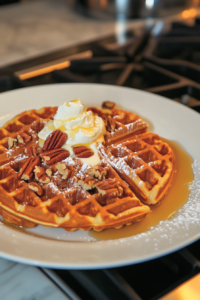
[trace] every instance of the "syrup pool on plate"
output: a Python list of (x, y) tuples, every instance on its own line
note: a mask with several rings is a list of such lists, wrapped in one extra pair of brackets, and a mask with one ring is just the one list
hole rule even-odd
[(90, 231), (90, 235), (96, 239), (101, 240), (115, 239), (127, 237), (141, 233), (147, 231), (151, 227), (156, 225), (161, 221), (166, 220), (172, 217), (186, 202), (189, 196), (189, 185), (193, 180), (194, 177), (192, 169), (192, 163), (193, 161), (191, 157), (184, 149), (181, 145), (174, 141), (170, 141), (162, 138), (162, 140), (168, 143), (174, 152), (175, 156), (175, 168), (177, 171), (174, 175), (173, 181), (171, 186), (168, 192), (160, 202), (156, 205), (150, 207), (152, 212), (148, 214), (141, 222), (135, 223), (129, 226), (126, 226), (120, 229), (108, 229), (101, 232)]

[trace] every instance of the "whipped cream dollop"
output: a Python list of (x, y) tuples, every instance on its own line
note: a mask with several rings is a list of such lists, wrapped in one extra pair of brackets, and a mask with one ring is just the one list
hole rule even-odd
[(43, 146), (44, 142), (50, 133), (57, 129), (61, 130), (63, 132), (67, 133), (68, 137), (67, 141), (62, 147), (70, 152), (70, 155), (73, 155), (73, 151), (72, 146), (79, 146), (84, 145), (91, 148), (94, 152), (94, 155), (89, 158), (82, 158), (81, 160), (91, 165), (99, 164), (100, 160), (97, 152), (96, 145), (97, 142), (103, 142), (104, 140), (105, 126), (103, 120), (99, 117), (93, 114), (92, 111), (87, 111), (87, 107), (83, 105), (80, 99), (76, 99), (69, 102), (65, 102), (64, 104), (59, 106), (57, 112), (54, 117), (54, 119), (47, 122), (43, 130), (38, 133), (40, 146)]

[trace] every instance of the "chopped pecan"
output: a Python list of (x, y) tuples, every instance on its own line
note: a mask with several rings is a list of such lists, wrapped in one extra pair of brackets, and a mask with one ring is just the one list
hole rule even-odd
[(63, 179), (68, 179), (70, 177), (71, 171), (69, 168), (68, 169), (65, 163), (63, 163), (60, 162), (55, 165), (55, 166), (58, 171), (59, 174), (63, 175)]
[(40, 167), (36, 166), (34, 170), (35, 175), (35, 179), (40, 182), (43, 183), (49, 183), (50, 181), (49, 177), (46, 175), (45, 170), (43, 167)]
[(68, 166), (68, 168), (70, 171), (71, 172), (70, 175), (71, 178), (75, 175), (76, 171), (74, 167), (72, 166)]
[(24, 153), (28, 155), (29, 156), (37, 157), (37, 151), (35, 146), (29, 146), (24, 148)]
[(78, 158), (87, 158), (91, 157), (94, 153), (92, 150), (84, 146), (76, 146), (78, 147), (73, 147), (73, 150), (75, 154)]
[(38, 146), (36, 149), (37, 150), (37, 154), (40, 155), (42, 152), (43, 154), (43, 149), (42, 148)]
[(103, 196), (103, 198), (113, 198), (120, 197), (123, 193), (123, 189), (120, 185), (119, 181), (118, 181), (115, 179), (110, 178), (102, 181), (97, 182), (95, 185), (99, 193), (99, 194)]
[(61, 161), (68, 157), (69, 157), (70, 154), (69, 151), (61, 148), (59, 149), (55, 149), (48, 151), (46, 151), (41, 154), (40, 155), (42, 159), (47, 165), (51, 165), (53, 164)]
[[(114, 132), (116, 128), (116, 124), (114, 118), (113, 120), (112, 116), (109, 115), (107, 116), (103, 119), (106, 127), (107, 131), (112, 132)], [(106, 123), (105, 121), (106, 118)]]
[(103, 115), (102, 118), (104, 122), (106, 129), (107, 130), (108, 123), (107, 116), (105, 115)]
[(89, 176), (84, 179), (78, 179), (77, 177), (76, 181), (76, 185), (80, 186), (85, 190), (90, 190), (94, 188), (94, 185), (96, 181), (92, 178)]
[(17, 139), (10, 137), (8, 137), (8, 149), (15, 148), (17, 147)]
[(35, 167), (36, 166), (40, 165), (40, 161), (39, 157), (29, 157), (22, 166), (22, 167), (19, 172), (18, 175), (19, 178), (26, 180), (30, 180), (33, 176), (33, 171)]
[(104, 198), (116, 198), (118, 195), (118, 189), (116, 188), (109, 188), (105, 190), (103, 190), (99, 188), (98, 189), (99, 195), (100, 193), (103, 197)]
[(56, 167), (56, 163), (52, 165), (51, 164), (50, 170), (51, 168), (52, 174), (55, 174), (57, 171)]
[(28, 143), (31, 139), (31, 136), (24, 132), (22, 132), (18, 135), (17, 136), (18, 143), (24, 144)]
[(110, 101), (104, 101), (102, 104), (102, 108), (105, 109), (110, 109), (111, 110), (116, 108), (116, 104), (114, 102)]
[(44, 144), (43, 148), (46, 152), (47, 151), (60, 148), (64, 145), (68, 138), (68, 135), (59, 130), (55, 130), (48, 136)]
[[(73, 159), (74, 165), (73, 164), (74, 168), (75, 171), (75, 168), (78, 173), (81, 169), (83, 165), (79, 158), (75, 158)], [(68, 168), (72, 167), (73, 166), (68, 166)]]
[(52, 175), (52, 170), (50, 169), (46, 169), (46, 173), (50, 178)]
[(28, 188), (35, 192), (40, 196), (43, 194), (43, 190), (42, 186), (35, 182), (32, 182), (28, 184)]
[(121, 124), (127, 124), (131, 123), (135, 120), (139, 118), (138, 116), (137, 116), (133, 113), (121, 110), (116, 110), (113, 114), (113, 119)]
[(94, 166), (87, 170), (86, 172), (87, 174), (100, 180), (105, 179), (105, 177), (107, 173), (107, 172), (103, 167), (96, 165), (98, 166)]

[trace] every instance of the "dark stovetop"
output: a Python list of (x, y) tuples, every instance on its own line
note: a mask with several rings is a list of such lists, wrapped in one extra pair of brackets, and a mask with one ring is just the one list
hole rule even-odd
[[(0, 69), (0, 92), (11, 90), (23, 87), (64, 82), (93, 82), (125, 86), (141, 89), (164, 96), (188, 106), (200, 113), (200, 19), (196, 19), (195, 23), (192, 27), (179, 23), (173, 23), (167, 32), (162, 25), (163, 30), (159, 30), (160, 22), (152, 29), (144, 29), (138, 34), (132, 31), (126, 32), (125, 42), (119, 45), (115, 36), (108, 37), (94, 42), (70, 48)], [(163, 257), (143, 263), (109, 270), (89, 270), (85, 271), (59, 270), (42, 270), (72, 299), (137, 299), (150, 300), (157, 299), (187, 280), (200, 272), (200, 240), (183, 249)]]

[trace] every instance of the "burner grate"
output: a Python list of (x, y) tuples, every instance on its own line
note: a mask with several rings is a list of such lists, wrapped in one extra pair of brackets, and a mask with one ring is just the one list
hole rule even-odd
[[(200, 19), (197, 19), (193, 27), (178, 23), (173, 23), (170, 30), (158, 36), (154, 36), (151, 29), (142, 30), (137, 34), (131, 31), (127, 32), (125, 41), (122, 45), (117, 43), (116, 37), (112, 36), (99, 41), (82, 45), (57, 53), (57, 58), (55, 53), (42, 58), (37, 59), (9, 67), (9, 73), (6, 69), (2, 69), (0, 75), (0, 92), (25, 86), (64, 82), (73, 82), (102, 83), (118, 85), (136, 88), (149, 91), (172, 99), (200, 111)], [(40, 67), (42, 62), (51, 64), (52, 59), (63, 59), (64, 55), (69, 59), (67, 67), (62, 67), (57, 70), (48, 71), (49, 69), (39, 76), (34, 74), (30, 76), (26, 74), (27, 68), (31, 68), (35, 69), (35, 65), (39, 63), (38, 68)], [(22, 75), (18, 74), (24, 74), (27, 79)]]
[(200, 256), (199, 251), (200, 241), (197, 242), (184, 249), (163, 257), (143, 263), (119, 268), (102, 270), (53, 270), (48, 276), (55, 282), (54, 278), (55, 274), (61, 279), (62, 282), (56, 281), (57, 285), (61, 288), (64, 281), (70, 288), (76, 292), (77, 296), (81, 299), (109, 300), (113, 299), (136, 300), (156, 300), (165, 295), (200, 272)]

